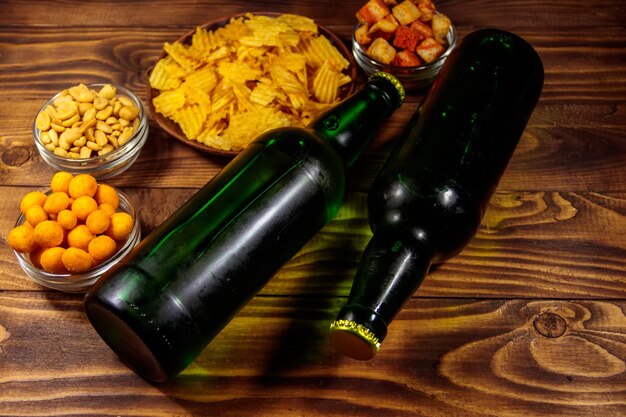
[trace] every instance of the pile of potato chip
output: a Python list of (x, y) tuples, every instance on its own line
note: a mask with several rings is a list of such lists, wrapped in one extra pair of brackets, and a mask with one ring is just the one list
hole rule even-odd
[(314, 21), (303, 16), (284, 14), (277, 17), (248, 14), (242, 17), (232, 19), (224, 26), (213, 31), (197, 26), (189, 45), (178, 42), (164, 44), (166, 56), (157, 62), (149, 77), (150, 86), (160, 94), (152, 99), (155, 110), (178, 124), (187, 138), (217, 149), (239, 151), (262, 132), (279, 127), (307, 125), (318, 114), (338, 101), (341, 87), (352, 82), (351, 77), (345, 73), (350, 63), (324, 35), (318, 32), (318, 27)]

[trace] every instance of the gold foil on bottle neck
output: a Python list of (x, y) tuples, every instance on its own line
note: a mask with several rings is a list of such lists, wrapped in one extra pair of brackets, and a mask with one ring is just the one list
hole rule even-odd
[(398, 108), (403, 103), (406, 97), (406, 93), (404, 88), (400, 81), (394, 76), (386, 72), (379, 71), (379, 72), (374, 73), (369, 77), (370, 79), (375, 78), (382, 78), (388, 80), (396, 89), (398, 93), (400, 98), (400, 103), (399, 101)]

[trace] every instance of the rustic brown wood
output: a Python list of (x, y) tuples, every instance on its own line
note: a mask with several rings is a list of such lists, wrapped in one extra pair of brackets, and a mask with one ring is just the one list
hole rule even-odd
[[(326, 328), (343, 300), (332, 297), (258, 297), (245, 307), (189, 368), (174, 381), (152, 387), (122, 365), (84, 320), (80, 298), (57, 293), (41, 294), (19, 291), (0, 293), (0, 312), (5, 330), (1, 330), (3, 366), (0, 415), (19, 415), (38, 408), (51, 415), (73, 414), (88, 415), (227, 415), (292, 416), (297, 413), (308, 415), (336, 415), (349, 410), (357, 415), (448, 416), (538, 416), (619, 415), (624, 409), (624, 377), (626, 314), (624, 301), (536, 300), (412, 299), (393, 324), (385, 346), (373, 361), (359, 362), (340, 356), (326, 341)], [(532, 326), (536, 318), (546, 314), (556, 315), (567, 325), (563, 335), (555, 338), (545, 337)]]
[[(36, 152), (31, 133), (35, 114), (48, 97), (63, 88), (81, 82), (114, 82), (127, 86), (145, 99), (146, 71), (160, 55), (163, 42), (172, 41), (196, 25), (237, 13), (259, 10), (303, 14), (313, 18), (349, 43), (355, 12), (365, 1), (141, 1), (63, 2), (7, 0), (0, 3), (0, 319), (0, 415), (267, 416), (607, 416), (626, 416), (626, 74), (626, 7), (622, 0), (541, 2), (505, 0), (442, 1), (436, 4), (453, 19), (461, 36), (486, 25), (511, 30), (533, 43), (544, 63), (546, 74), (544, 92), (474, 239), (461, 254), (434, 269), (391, 326), (380, 353), (372, 361), (358, 362), (341, 356), (327, 343), (327, 327), (347, 296), (360, 254), (370, 235), (367, 219), (366, 191), (425, 92), (414, 92), (387, 123), (360, 161), (351, 169), (345, 202), (335, 219), (308, 243), (239, 314), (187, 370), (168, 384), (149, 384), (123, 365), (91, 328), (82, 310), (81, 295), (51, 291), (28, 280), (4, 240), (18, 217), (18, 201), (27, 191), (46, 188), (53, 171)], [(138, 206), (144, 236), (225, 166), (227, 159), (205, 155), (173, 140), (152, 121), (149, 140), (133, 168), (108, 182), (123, 189)]]

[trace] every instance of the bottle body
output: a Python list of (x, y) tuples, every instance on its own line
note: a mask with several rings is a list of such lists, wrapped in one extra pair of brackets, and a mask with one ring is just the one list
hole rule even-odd
[[(356, 131), (349, 117), (359, 120), (377, 108), (380, 115), (370, 122), (373, 129), (392, 113), (394, 105), (372, 88), (386, 80), (378, 80), (317, 120), (313, 129), (282, 128), (266, 133), (253, 142), (187, 202), (140, 243), (131, 254), (110, 271), (85, 297), (85, 309), (91, 322), (104, 339), (133, 370), (150, 380), (163, 381), (183, 370), (231, 319), (306, 242), (333, 217), (343, 200), (346, 162), (335, 148), (335, 133), (346, 135), (345, 130)], [(367, 110), (355, 115), (351, 107), (360, 102)], [(388, 82), (382, 88), (393, 88)]]
[(476, 233), (489, 201), (514, 151), (540, 95), (543, 82), (543, 67), (537, 54), (524, 40), (510, 33), (493, 29), (470, 33), (449, 57), (431, 90), (410, 122), (400, 142), (373, 183), (368, 198), (368, 214), (373, 236), (361, 260), (348, 301), (331, 327), (331, 333), (335, 346), (350, 356), (366, 360), (374, 355), (387, 332), (387, 326), (418, 287), (432, 264), (442, 262), (459, 253)]

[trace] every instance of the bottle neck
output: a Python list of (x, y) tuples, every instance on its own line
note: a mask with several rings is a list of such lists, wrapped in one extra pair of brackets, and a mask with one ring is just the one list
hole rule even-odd
[(388, 325), (417, 289), (428, 272), (432, 261), (432, 252), (425, 244), (392, 236), (375, 235), (363, 254), (346, 306), (341, 309), (335, 322), (331, 323), (331, 340), (338, 350), (351, 357), (363, 360), (369, 359), (375, 355), (386, 335)]
[(361, 89), (337, 105), (318, 116), (309, 126), (334, 147), (346, 167), (350, 166), (358, 158), (374, 136), (376, 130), (402, 103), (404, 99), (404, 91), (398, 80), (386, 73), (378, 73), (371, 76)]

